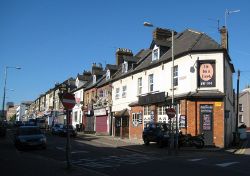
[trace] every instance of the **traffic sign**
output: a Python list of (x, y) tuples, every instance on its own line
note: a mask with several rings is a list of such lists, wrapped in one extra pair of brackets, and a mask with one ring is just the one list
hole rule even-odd
[(62, 103), (64, 107), (64, 108), (68, 110), (73, 108), (74, 107), (76, 103), (75, 99), (75, 95), (70, 93), (63, 93), (62, 98)]
[(166, 109), (166, 114), (167, 114), (169, 118), (174, 118), (176, 114), (176, 112), (174, 108), (166, 108), (165, 111)]

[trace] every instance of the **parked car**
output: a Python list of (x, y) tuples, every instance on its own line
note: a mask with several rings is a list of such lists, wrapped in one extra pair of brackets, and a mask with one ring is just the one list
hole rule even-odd
[(152, 142), (156, 142), (157, 143), (159, 147), (163, 147), (164, 145), (168, 145), (169, 139), (169, 128), (168, 124), (164, 123), (159, 123), (151, 122), (153, 123), (147, 123), (143, 131), (142, 137), (145, 145), (149, 145), (151, 141)]
[(0, 121), (0, 136), (3, 137), (6, 135), (6, 127), (7, 129), (6, 124), (4, 121)]
[(60, 130), (63, 128), (63, 124), (54, 124), (56, 125), (52, 126), (51, 130), (52, 134), (54, 134), (58, 135)]
[[(66, 136), (67, 134), (67, 125), (59, 124), (55, 124), (52, 128), (52, 134), (57, 134), (61, 136)], [(70, 136), (76, 137), (77, 136), (77, 132), (75, 128), (71, 125), (69, 125), (69, 130)]]
[(17, 128), (16, 133), (14, 136), (14, 142), (15, 146), (19, 149), (29, 148), (38, 147), (42, 147), (43, 149), (47, 149), (46, 148), (47, 141), (45, 136), (41, 131), (39, 127), (35, 126), (19, 126), (21, 127)]

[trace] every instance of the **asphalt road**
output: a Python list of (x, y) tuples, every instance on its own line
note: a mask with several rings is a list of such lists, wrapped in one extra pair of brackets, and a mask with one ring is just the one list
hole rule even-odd
[[(177, 156), (173, 154), (169, 156), (167, 148), (164, 148), (154, 153), (148, 152), (135, 152), (113, 147), (109, 145), (104, 144), (92, 141), (95, 137), (93, 139), (89, 138), (85, 139), (79, 138), (75, 138), (71, 139), (71, 162), (75, 169), (74, 172), (65, 173), (68, 175), (110, 175), (114, 176), (137, 175), (151, 176), (175, 174), (176, 175), (227, 175), (227, 176), (234, 175), (249, 175), (250, 171), (250, 155), (244, 154), (233, 154), (225, 152), (191, 152), (193, 151), (180, 152)], [(48, 161), (53, 161), (53, 164), (58, 163), (59, 165), (53, 173), (49, 172), (51, 176), (57, 173), (67, 164), (65, 160), (66, 156), (65, 148), (66, 144), (66, 138), (57, 136), (47, 135), (48, 146), (46, 150), (34, 150), (20, 151), (16, 150), (11, 142), (11, 134), (8, 134), (7, 139), (9, 140), (1, 140), (1, 148), (4, 143), (8, 148), (8, 152), (13, 156), (8, 159), (13, 163), (12, 168), (18, 167), (23, 158), (28, 158), (33, 161), (37, 161), (45, 174), (46, 174), (46, 169), (54, 169), (54, 167), (47, 167)], [(4, 162), (9, 154), (5, 152), (1, 156), (1, 161)], [(26, 166), (28, 171), (31, 166), (27, 164)], [(250, 148), (245, 148), (246, 152)], [(4, 148), (0, 150), (3, 153)], [(13, 153), (17, 154), (14, 157)]]

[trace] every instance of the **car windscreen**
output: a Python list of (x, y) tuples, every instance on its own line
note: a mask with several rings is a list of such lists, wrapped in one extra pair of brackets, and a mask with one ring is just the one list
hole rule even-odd
[(39, 128), (21, 128), (18, 130), (18, 134), (21, 135), (32, 135), (41, 134), (41, 132)]

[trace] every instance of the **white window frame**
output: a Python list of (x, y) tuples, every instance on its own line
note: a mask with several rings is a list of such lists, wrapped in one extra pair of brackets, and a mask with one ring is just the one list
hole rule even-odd
[(243, 112), (243, 104), (239, 104), (239, 112)]
[(157, 109), (158, 118), (158, 122), (164, 123), (168, 123), (169, 120), (165, 110), (166, 108), (166, 106), (158, 106)]
[(244, 119), (243, 114), (239, 114), (239, 121), (240, 123), (244, 123)]
[(97, 83), (96, 82), (96, 75), (93, 75), (93, 84)]
[(109, 80), (110, 78), (110, 70), (107, 70), (106, 75), (106, 80)]
[(128, 62), (124, 61), (124, 63), (122, 65), (122, 73), (126, 73), (128, 70)]
[(127, 86), (122, 86), (122, 98), (126, 98)]
[(159, 47), (158, 47), (155, 45), (152, 51), (152, 61), (159, 60), (160, 56), (160, 51)]
[[(148, 88), (149, 92), (153, 92), (154, 90), (154, 75), (152, 74), (151, 73), (148, 77)], [(153, 87), (151, 87), (151, 86), (152, 86)], [(152, 91), (151, 89), (152, 88)]]
[(138, 89), (137, 92), (138, 90), (138, 95), (141, 95), (142, 93), (142, 77), (141, 77), (139, 78), (138, 79)]
[(119, 99), (120, 93), (120, 88), (116, 88), (116, 92), (115, 99)]
[(173, 78), (174, 84), (173, 82), (174, 86), (178, 86), (178, 65), (177, 65), (175, 66), (174, 66), (173, 70), (174, 68), (173, 73)]

